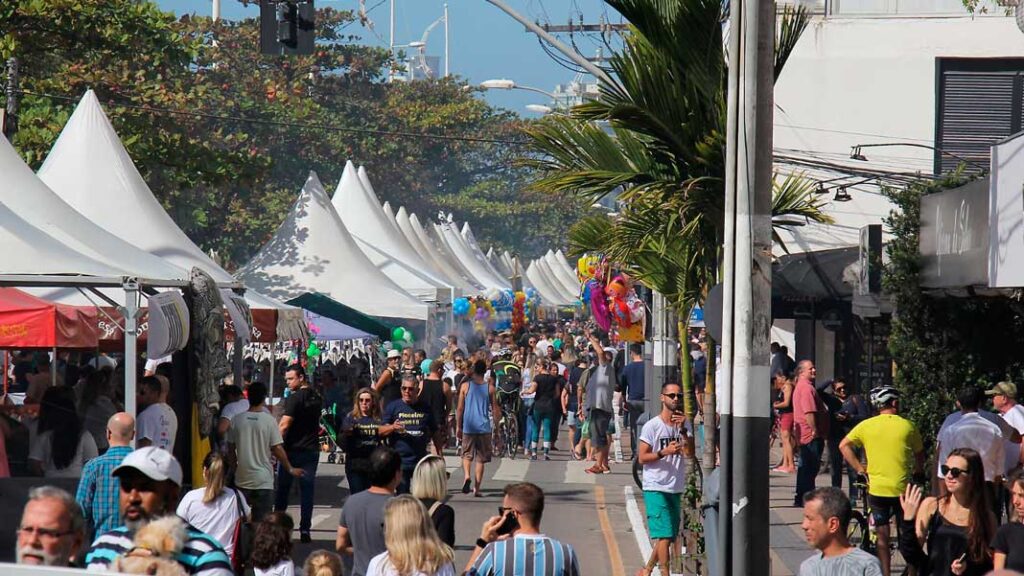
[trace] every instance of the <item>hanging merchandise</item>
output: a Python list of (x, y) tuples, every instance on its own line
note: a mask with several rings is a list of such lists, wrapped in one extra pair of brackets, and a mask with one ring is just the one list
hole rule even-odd
[(599, 257), (595, 255), (585, 254), (578, 259), (577, 264), (577, 276), (581, 283), (595, 278), (597, 275), (600, 259)]

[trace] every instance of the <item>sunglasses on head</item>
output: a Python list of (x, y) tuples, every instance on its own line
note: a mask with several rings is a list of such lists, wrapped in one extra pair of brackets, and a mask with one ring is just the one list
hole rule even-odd
[(940, 465), (940, 471), (943, 477), (948, 477), (953, 479), (957, 479), (961, 475), (969, 475), (969, 471), (955, 467), (950, 467), (946, 465)]

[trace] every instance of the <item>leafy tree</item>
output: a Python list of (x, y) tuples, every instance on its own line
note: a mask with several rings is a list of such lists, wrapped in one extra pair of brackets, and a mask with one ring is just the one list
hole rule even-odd
[[(39, 166), (83, 91), (94, 88), (142, 175), (178, 224), (203, 248), (216, 250), (229, 268), (243, 264), (273, 232), (292, 204), (308, 170), (316, 170), (328, 187), (336, 183), (346, 158), (366, 166), (381, 198), (425, 216), (474, 196), (469, 191), (492, 180), (487, 196), (497, 207), (516, 203), (519, 190), (507, 178), (522, 176), (509, 170), (521, 121), (512, 113), (493, 109), (456, 79), (386, 84), (383, 74), (392, 63), (386, 50), (365, 46), (350, 31), (358, 18), (351, 10), (318, 9), (316, 53), (305, 56), (269, 56), (258, 53), (258, 20), (225, 21), (189, 15), (176, 19), (150, 2), (112, 3), (106, 0), (20, 0), (0, 5), (0, 57), (17, 56), (21, 62), (23, 94), (20, 129), (13, 143), (32, 166)], [(517, 222), (494, 218), (477, 233), (481, 242), (519, 248), (529, 236), (509, 231)], [(525, 202), (546, 229), (566, 228), (539, 202)], [(489, 211), (464, 209), (457, 215), (476, 218)], [(415, 137), (424, 133), (439, 135), (435, 138)]]

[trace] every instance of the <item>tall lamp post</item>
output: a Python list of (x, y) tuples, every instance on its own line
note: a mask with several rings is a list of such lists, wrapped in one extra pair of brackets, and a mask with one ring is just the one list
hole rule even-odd
[(523, 90), (538, 93), (547, 96), (556, 102), (557, 98), (553, 93), (541, 89), (528, 86), (519, 85), (515, 81), (508, 79), (491, 79), (480, 83), (480, 87), (485, 89), (492, 90), (500, 89), (501, 90)]

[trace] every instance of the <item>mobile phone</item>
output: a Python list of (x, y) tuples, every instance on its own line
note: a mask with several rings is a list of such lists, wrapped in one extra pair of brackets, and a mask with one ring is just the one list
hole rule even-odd
[(514, 512), (510, 510), (507, 512), (503, 521), (496, 531), (498, 535), (503, 535), (510, 534), (519, 528), (519, 524), (516, 516)]

